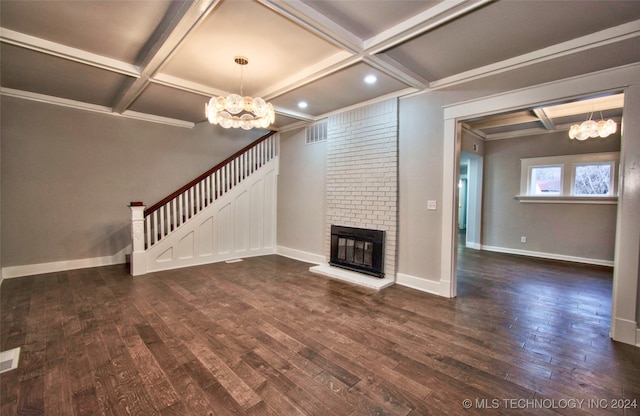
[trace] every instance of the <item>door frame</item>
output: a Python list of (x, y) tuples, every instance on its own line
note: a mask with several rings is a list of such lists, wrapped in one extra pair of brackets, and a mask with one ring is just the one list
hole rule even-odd
[[(640, 64), (633, 64), (622, 67), (558, 81), (451, 105), (444, 107), (443, 180), (442, 202), (441, 259), (440, 294), (446, 297), (455, 297), (457, 293), (457, 281), (456, 277), (457, 259), (456, 239), (457, 233), (457, 185), (461, 146), (461, 121), (473, 118), (530, 107), (534, 107), (556, 102), (567, 101), (600, 93), (622, 91), (631, 84), (640, 84)], [(638, 332), (635, 311), (637, 303), (637, 276), (618, 276), (614, 272), (612, 326), (611, 337), (635, 345)], [(619, 268), (621, 260), (617, 254), (614, 261), (614, 269)], [(620, 226), (616, 231), (616, 254), (618, 250)], [(629, 313), (630, 303), (633, 303), (633, 314)], [(621, 209), (621, 200), (618, 205), (618, 214)], [(623, 299), (624, 305), (615, 300)]]

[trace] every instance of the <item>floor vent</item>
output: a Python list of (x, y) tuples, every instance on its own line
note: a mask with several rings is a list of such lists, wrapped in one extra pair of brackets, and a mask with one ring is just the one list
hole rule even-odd
[(225, 261), (225, 263), (234, 263), (241, 262), (244, 260), (240, 259), (233, 259)]
[(20, 351), (20, 347), (5, 351), (0, 353), (0, 374), (17, 368), (19, 359)]

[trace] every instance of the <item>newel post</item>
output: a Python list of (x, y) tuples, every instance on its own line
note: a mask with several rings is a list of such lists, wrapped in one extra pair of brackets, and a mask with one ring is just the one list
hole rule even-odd
[(146, 255), (145, 250), (144, 217), (144, 213), (145, 207), (142, 202), (131, 202), (130, 206), (131, 214), (131, 226), (132, 246), (132, 250), (130, 272), (133, 276), (141, 275), (146, 273)]

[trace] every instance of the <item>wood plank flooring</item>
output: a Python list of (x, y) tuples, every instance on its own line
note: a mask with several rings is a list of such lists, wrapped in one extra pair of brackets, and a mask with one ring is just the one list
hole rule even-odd
[[(639, 408), (612, 408), (640, 399), (640, 349), (611, 341), (608, 336), (611, 305), (611, 269), (459, 249), (459, 297), (449, 300), (395, 285), (378, 293), (308, 273), (308, 264), (277, 256), (256, 257), (237, 263), (221, 263), (131, 278), (125, 266), (112, 266), (6, 280), (1, 289), (1, 349), (22, 348), (19, 368), (0, 375), (1, 415), (323, 415), (333, 415), (556, 414), (629, 415), (640, 414)], [(471, 400), (469, 410), (463, 407), (465, 399)]]

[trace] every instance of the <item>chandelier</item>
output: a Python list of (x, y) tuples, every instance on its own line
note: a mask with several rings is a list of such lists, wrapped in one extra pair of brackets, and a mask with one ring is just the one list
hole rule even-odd
[(263, 98), (258, 97), (254, 98), (247, 96), (242, 97), (242, 68), (248, 64), (248, 58), (241, 56), (236, 56), (233, 61), (241, 67), (241, 80), (240, 95), (236, 94), (231, 94), (225, 97), (221, 96), (211, 98), (205, 106), (205, 113), (207, 118), (210, 123), (219, 125), (224, 128), (241, 128), (245, 130), (249, 130), (253, 128), (267, 128), (275, 119), (275, 112), (271, 103), (267, 103)]
[(593, 111), (588, 120), (579, 125), (575, 124), (570, 127), (569, 134), (570, 139), (575, 139), (583, 141), (589, 138), (599, 137), (604, 138), (616, 132), (617, 128), (617, 124), (611, 119), (605, 121), (602, 117), (602, 112), (601, 115), (601, 120), (597, 122), (591, 119), (593, 115)]

